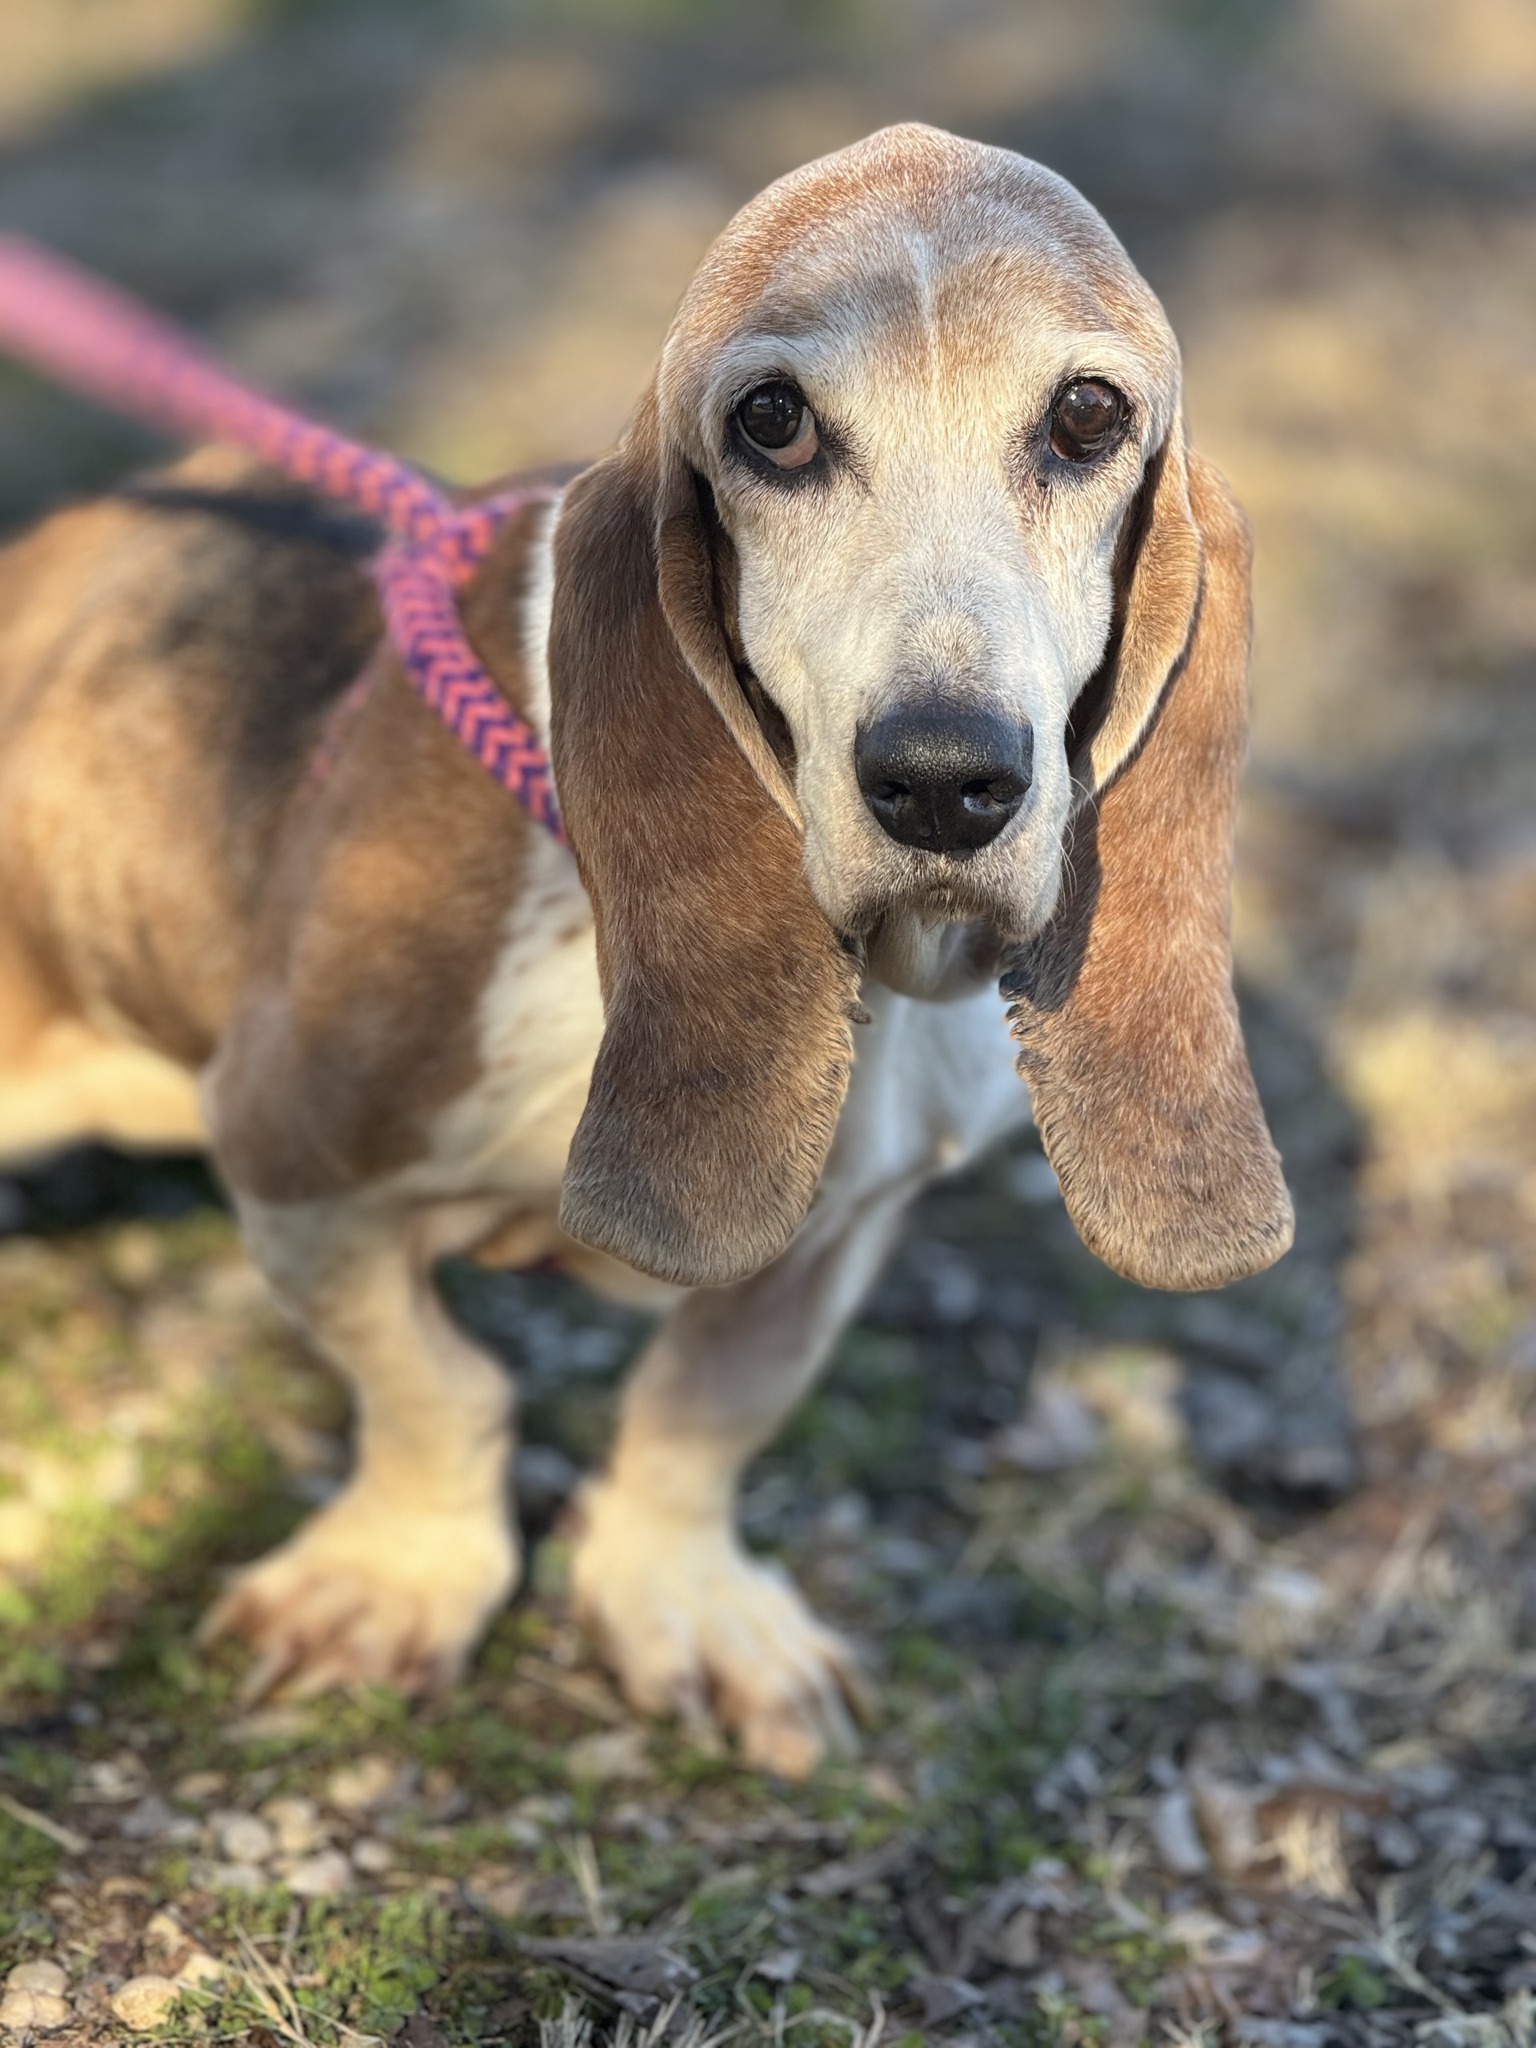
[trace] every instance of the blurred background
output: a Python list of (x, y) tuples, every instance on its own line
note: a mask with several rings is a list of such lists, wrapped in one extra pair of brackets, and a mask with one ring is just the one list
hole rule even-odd
[[(119, 1953), (68, 1992), (84, 2039), (169, 1898), (190, 1925), (221, 1896), (214, 1810), (297, 1796), (344, 1859), (364, 1822), (324, 1790), (338, 1753), (366, 1744), (404, 1771), (387, 1878), (348, 1863), (349, 1941), (382, 1944), (378, 1903), (420, 1898), (439, 1991), (337, 1993), (346, 2023), (388, 2031), (423, 1996), (452, 2039), (472, 2037), (439, 1993), (456, 1969), (513, 2035), (584, 1980), (484, 1949), (485, 1914), (552, 1940), (669, 1924), (699, 1972), (701, 2014), (729, 1963), (754, 2023), (831, 2011), (867, 2027), (874, 1993), (893, 2028), (1129, 2041), (1164, 2023), (1257, 2042), (1526, 2040), (1536, 1944), (1533, 1752), (1536, 1315), (1536, 21), (1527, 0), (20, 0), (16, 0), (0, 8), (0, 217), (144, 294), (285, 395), (460, 481), (604, 448), (622, 427), (693, 265), (733, 209), (777, 174), (895, 119), (917, 117), (1044, 159), (1100, 206), (1166, 304), (1183, 345), (1192, 434), (1229, 475), (1257, 528), (1254, 733), (1237, 890), (1238, 954), (1256, 1061), (1302, 1210), (1299, 1250), (1273, 1275), (1223, 1296), (1166, 1302), (1115, 1282), (1074, 1245), (1040, 1157), (1027, 1147), (931, 1200), (822, 1398), (753, 1483), (747, 1521), (884, 1660), (891, 1711), (837, 1797), (799, 1794), (800, 1859), (901, 1852), (816, 1894), (846, 1903), (808, 1933), (779, 1847), (741, 1847), (763, 1797), (570, 1704), (603, 1696), (560, 1612), (559, 1516), (579, 1462), (601, 1452), (615, 1374), (640, 1326), (542, 1282), (449, 1277), (461, 1306), (529, 1379), (525, 1509), (552, 1561), (447, 1719), (228, 1724), (228, 1676), (180, 1647), (217, 1568), (250, 1555), (335, 1481), (340, 1406), (263, 1308), (198, 1172), (85, 1154), (0, 1189), (0, 1707), (22, 1804), (66, 1799), (84, 1855), (0, 1818), (18, 1879), (0, 1930), (27, 1957), (115, 1925)], [(160, 454), (155, 443), (0, 363), (0, 517), (10, 526)], [(711, 1825), (783, 1895), (750, 1938), (720, 1905)], [(613, 1754), (573, 1790), (565, 1754), (596, 1729)], [(523, 1850), (472, 1834), (523, 1800)], [(647, 1892), (631, 1868), (637, 1837), (675, 1876)], [(171, 1796), (204, 1751), (218, 1792)], [(285, 1883), (273, 1849), (252, 1883)]]

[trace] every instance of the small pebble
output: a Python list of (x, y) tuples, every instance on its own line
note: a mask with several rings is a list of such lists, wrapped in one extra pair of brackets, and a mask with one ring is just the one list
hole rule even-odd
[(471, 1894), (475, 1904), (486, 1909), (501, 1918), (511, 1920), (516, 1919), (522, 1914), (533, 1886), (533, 1879), (527, 1875), (506, 1877), (483, 1886), (475, 1886)]
[(1056, 1473), (1090, 1461), (1098, 1454), (1103, 1438), (1103, 1424), (1078, 1390), (1060, 1372), (1039, 1375), (1031, 1386), (1021, 1419), (999, 1431), (990, 1441), (991, 1456), (1001, 1465), (1036, 1474)]
[(357, 1840), (352, 1846), (351, 1859), (354, 1866), (360, 1873), (370, 1876), (383, 1875), (393, 1867), (394, 1855), (390, 1845), (376, 1836), (366, 1836)]
[(216, 1890), (250, 1893), (262, 1890), (270, 1880), (259, 1866), (246, 1863), (217, 1861), (211, 1863), (194, 1865), (193, 1874), (194, 1880)]
[(218, 1846), (228, 1860), (235, 1863), (250, 1864), (263, 1864), (275, 1853), (277, 1842), (272, 1829), (255, 1815), (238, 1812), (227, 1812), (213, 1815), (213, 1825)]
[(177, 1780), (172, 1789), (172, 1795), (175, 1800), (188, 1804), (201, 1805), (218, 1796), (227, 1789), (226, 1773), (214, 1770), (197, 1770), (185, 1774)]
[(119, 1824), (120, 1833), (128, 1840), (182, 1842), (196, 1839), (200, 1831), (198, 1822), (189, 1816), (181, 1815), (159, 1794), (151, 1792), (147, 1794), (124, 1814)]
[(878, 1568), (894, 1576), (909, 1578), (920, 1577), (934, 1567), (937, 1555), (932, 1546), (920, 1540), (897, 1533), (892, 1533), (882, 1537), (869, 1547), (869, 1553)]
[(345, 1813), (373, 1811), (401, 1794), (404, 1788), (404, 1775), (399, 1767), (382, 1756), (365, 1756), (354, 1763), (342, 1766), (332, 1773), (326, 1784), (325, 1795), (331, 1805)]
[(205, 1306), (214, 1313), (241, 1316), (257, 1311), (271, 1312), (272, 1302), (267, 1285), (259, 1272), (245, 1259), (238, 1256), (204, 1271), (196, 1283)]
[(137, 1756), (128, 1754), (114, 1759), (98, 1759), (87, 1764), (81, 1774), (81, 1795), (89, 1799), (127, 1803), (137, 1800), (144, 1789), (145, 1768)]
[(108, 1243), (104, 1262), (111, 1277), (118, 1285), (131, 1292), (142, 1291), (153, 1283), (164, 1269), (165, 1249), (161, 1235), (147, 1224), (132, 1223), (119, 1228)]
[(570, 1795), (563, 1793), (538, 1793), (527, 1795), (518, 1801), (512, 1811), (512, 1817), (539, 1826), (562, 1826), (574, 1819), (575, 1807)]
[(135, 2031), (151, 2031), (163, 2022), (180, 1994), (180, 1988), (172, 1979), (158, 1974), (145, 1974), (128, 1979), (111, 1999), (111, 2010), (124, 2024)]
[(429, 1816), (433, 1821), (441, 1823), (459, 1819), (469, 1810), (469, 1801), (453, 1774), (442, 1766), (434, 1766), (424, 1774), (421, 1786), (422, 1796), (427, 1803)]
[(326, 1850), (285, 1867), (283, 1875), (288, 1889), (298, 1897), (321, 1898), (338, 1896), (350, 1888), (353, 1874), (347, 1857), (337, 1850)]
[(1197, 1876), (1209, 1869), (1209, 1857), (1197, 1827), (1193, 1801), (1186, 1790), (1177, 1789), (1164, 1795), (1153, 1811), (1149, 1825), (1153, 1845), (1165, 1870), (1176, 1876)]
[(619, 1780), (643, 1780), (654, 1775), (648, 1755), (646, 1732), (640, 1727), (625, 1727), (590, 1734), (571, 1742), (565, 1750), (564, 1765), (567, 1776), (579, 1782), (601, 1783)]
[(303, 1739), (312, 1731), (313, 1717), (310, 1707), (292, 1702), (272, 1702), (224, 1724), (222, 1734), (225, 1741), (238, 1744), (260, 1741), (286, 1742)]
[(171, 1912), (161, 1909), (152, 1914), (144, 1929), (144, 1942), (170, 1949), (177, 1949), (186, 1944), (187, 1934)]
[(71, 2007), (63, 1997), (43, 1991), (9, 1988), (0, 1999), (0, 2026), (22, 2035), (55, 2031), (69, 2024), (72, 2017)]
[(15, 1966), (8, 1974), (6, 1981), (8, 1990), (41, 1993), (54, 1996), (63, 1996), (67, 1986), (67, 1976), (62, 1966), (51, 1960), (37, 1960)]
[(884, 1804), (900, 1808), (908, 1808), (912, 1803), (910, 1795), (890, 1767), (882, 1763), (873, 1763), (862, 1772), (863, 1789), (872, 1797)]
[(262, 1809), (263, 1816), (273, 1829), (279, 1849), (287, 1855), (304, 1855), (325, 1846), (326, 1835), (315, 1803), (308, 1798), (292, 1796), (270, 1799)]
[(852, 1543), (861, 1540), (869, 1529), (871, 1510), (868, 1499), (860, 1493), (848, 1491), (834, 1496), (819, 1515), (819, 1532), (826, 1541), (833, 1543)]
[(609, 1822), (616, 1829), (627, 1829), (638, 1833), (657, 1846), (668, 1844), (676, 1838), (676, 1830), (663, 1816), (639, 1799), (620, 1800), (610, 1809)]
[(1420, 1864), (1425, 1855), (1424, 1843), (1412, 1827), (1399, 1818), (1389, 1816), (1378, 1822), (1373, 1831), (1373, 1842), (1378, 1856), (1390, 1869), (1409, 1870)]
[(799, 1974), (803, 1959), (802, 1950), (790, 1947), (771, 1952), (759, 1958), (752, 1966), (751, 1973), (775, 1984), (786, 1985), (794, 1982)]
[(204, 1950), (193, 1950), (177, 1970), (175, 1981), (179, 1986), (193, 1988), (213, 1987), (223, 1982), (226, 1972), (223, 1965), (213, 1956)]

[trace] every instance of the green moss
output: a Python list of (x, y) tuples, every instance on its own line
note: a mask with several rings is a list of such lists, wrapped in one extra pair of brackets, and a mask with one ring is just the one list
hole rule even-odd
[(1038, 2011), (1018, 2029), (1018, 2048), (1097, 2048), (1107, 2039), (1108, 2023), (1104, 2018), (1087, 2015), (1073, 1999), (1057, 1993), (1043, 1991), (1038, 1994)]
[[(186, 1650), (187, 1603), (206, 1599), (212, 1566), (262, 1549), (290, 1527), (297, 1510), (276, 1491), (281, 1467), (262, 1436), (260, 1419), (292, 1405), (294, 1374), (283, 1353), (262, 1333), (223, 1370), (195, 1360), (173, 1403), (157, 1390), (152, 1366), (136, 1349), (133, 1298), (101, 1275), (111, 1241), (98, 1233), (80, 1239), (78, 1260), (66, 1261), (55, 1246), (24, 1245), (0, 1271), (10, 1349), (0, 1360), (0, 1434), (53, 1471), (52, 1493), (38, 1496), (46, 1524), (35, 1561), (0, 1578), (0, 1622), (7, 1638), (0, 1666), (0, 1704), (32, 1694), (46, 1699), (75, 1682), (73, 1651), (106, 1631), (123, 1645), (118, 1674), (99, 1681), (104, 1692), (129, 1690), (156, 1709), (219, 1685), (218, 1674)], [(179, 1276), (199, 1270), (230, 1238), (226, 1218), (197, 1218), (156, 1236), (157, 1285), (176, 1291)], [(151, 1423), (136, 1418), (128, 1435), (98, 1419), (142, 1398), (150, 1403)]]
[(1326, 2008), (1361, 2011), (1372, 2011), (1387, 2003), (1391, 1995), (1387, 1980), (1364, 1956), (1353, 1954), (1339, 1958), (1331, 1971), (1321, 1982), (1318, 1992), (1319, 2003)]
[[(281, 1892), (264, 1901), (244, 1898), (223, 1908), (221, 1934), (249, 1963), (224, 1992), (209, 1999), (203, 2013), (206, 2025), (221, 2034), (265, 2024), (276, 2015), (303, 2023), (306, 2034), (315, 2021), (367, 2033), (391, 2034), (422, 2007), (424, 1997), (443, 1979), (452, 1946), (451, 1923), (442, 1902), (429, 1892), (409, 1892), (379, 1901), (314, 1903), (299, 1912)], [(274, 1984), (266, 1978), (259, 1964), (277, 1936), (282, 1939), (283, 1969)]]
[(1144, 2005), (1150, 2002), (1159, 1983), (1184, 1954), (1177, 1945), (1152, 1934), (1127, 1929), (1123, 1922), (1113, 1922), (1093, 1940), (1092, 1953), (1107, 1961), (1124, 1996), (1134, 2005)]
[(14, 1941), (18, 1954), (30, 1924), (37, 1920), (40, 1905), (53, 1879), (61, 1858), (61, 1851), (48, 1837), (0, 1812), (0, 1953), (7, 1953)]

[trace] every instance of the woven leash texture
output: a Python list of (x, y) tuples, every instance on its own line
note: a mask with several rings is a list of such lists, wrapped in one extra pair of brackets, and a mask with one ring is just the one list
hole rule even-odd
[(547, 756), (537, 733), (513, 711), (467, 643), (455, 594), (486, 556), (507, 517), (558, 494), (537, 486), (460, 508), (410, 465), (305, 418), (230, 376), (182, 332), (125, 295), (22, 237), (0, 233), (0, 347), (49, 377), (180, 438), (234, 441), (291, 478), (369, 513), (394, 536), (373, 564), (388, 630), (415, 687), (471, 754), (556, 838), (564, 840)]

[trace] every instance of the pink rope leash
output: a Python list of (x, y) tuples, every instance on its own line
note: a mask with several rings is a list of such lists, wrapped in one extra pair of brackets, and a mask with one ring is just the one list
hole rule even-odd
[(376, 517), (394, 536), (373, 564), (389, 634), (415, 687), (468, 751), (557, 839), (564, 841), (547, 754), (532, 728), (512, 710), (466, 641), (455, 594), (487, 555), (505, 519), (532, 504), (554, 500), (553, 488), (533, 486), (461, 509), (411, 466), (306, 419), (231, 377), (183, 333), (127, 296), (21, 237), (0, 233), (0, 347), (56, 380), (182, 438), (235, 441), (284, 474)]

